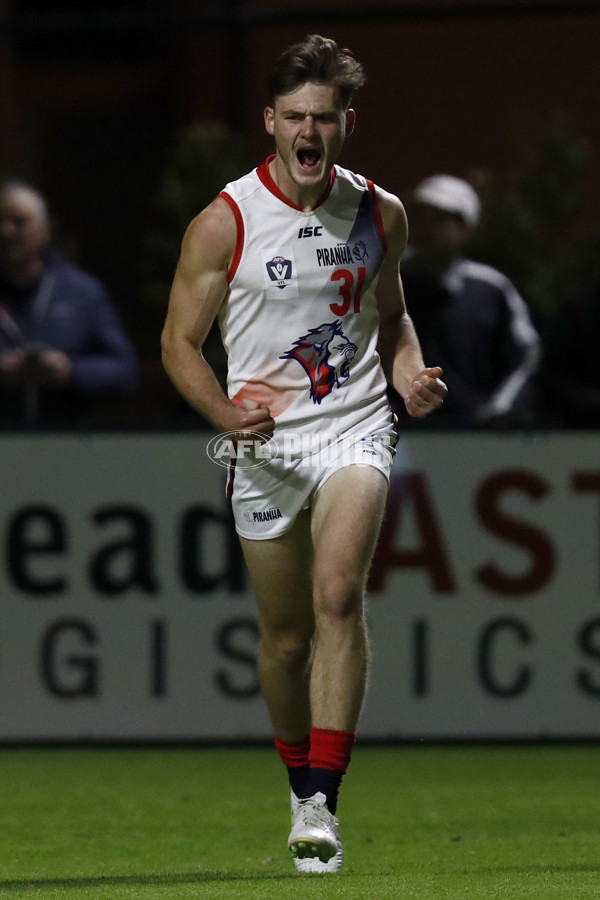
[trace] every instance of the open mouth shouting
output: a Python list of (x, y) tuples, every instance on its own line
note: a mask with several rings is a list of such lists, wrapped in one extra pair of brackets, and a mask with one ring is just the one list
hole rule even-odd
[(322, 157), (321, 151), (314, 148), (302, 148), (298, 150), (296, 154), (300, 170), (304, 173), (311, 174), (317, 170)]

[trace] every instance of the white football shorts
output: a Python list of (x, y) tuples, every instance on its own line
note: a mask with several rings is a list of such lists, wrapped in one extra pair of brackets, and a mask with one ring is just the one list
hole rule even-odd
[[(244, 538), (262, 540), (275, 538), (289, 531), (300, 511), (310, 507), (319, 489), (336, 471), (350, 465), (364, 465), (376, 468), (389, 480), (397, 439), (392, 413), (381, 416), (381, 410), (374, 416), (368, 417), (354, 430), (343, 435), (317, 435), (314, 441), (304, 441), (304, 446), (299, 446), (298, 441), (290, 440), (286, 449), (286, 441), (279, 437), (259, 448), (259, 454), (255, 459), (251, 454), (237, 460), (231, 470), (228, 494), (231, 500), (237, 533)], [(275, 455), (265, 461), (270, 443), (276, 443)]]

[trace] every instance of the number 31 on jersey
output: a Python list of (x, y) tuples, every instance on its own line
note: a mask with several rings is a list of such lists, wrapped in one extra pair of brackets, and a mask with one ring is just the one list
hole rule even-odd
[(366, 268), (362, 266), (357, 269), (356, 280), (352, 271), (348, 269), (338, 269), (334, 271), (331, 277), (332, 282), (341, 282), (339, 286), (340, 302), (330, 304), (330, 308), (333, 313), (338, 316), (344, 316), (352, 309), (353, 313), (360, 313), (360, 305), (361, 295), (365, 280), (366, 272)]

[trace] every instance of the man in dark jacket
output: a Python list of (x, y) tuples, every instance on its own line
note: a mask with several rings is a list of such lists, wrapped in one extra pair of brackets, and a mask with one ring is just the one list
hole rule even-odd
[[(465, 258), (465, 249), (479, 223), (480, 207), (478, 195), (466, 181), (449, 175), (434, 175), (417, 185), (409, 205), (409, 245), (402, 262), (402, 276), (407, 301), (421, 344), (425, 360), (434, 359), (443, 369), (448, 395), (443, 407), (437, 414), (437, 427), (518, 424), (529, 419), (528, 396), (540, 356), (540, 339), (531, 321), (527, 305), (509, 279), (496, 269)], [(401, 404), (395, 404), (402, 415)]]
[(44, 199), (34, 188), (22, 182), (9, 181), (0, 188), (0, 423), (6, 425), (71, 424), (90, 414), (94, 399), (131, 390), (137, 383), (137, 364), (134, 351), (103, 285), (95, 278), (67, 260), (50, 245), (49, 217)]

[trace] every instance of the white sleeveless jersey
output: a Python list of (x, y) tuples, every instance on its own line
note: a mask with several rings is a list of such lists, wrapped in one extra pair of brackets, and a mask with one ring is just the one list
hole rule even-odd
[(229, 293), (219, 313), (219, 324), (228, 359), (228, 395), (235, 404), (247, 396), (269, 407), (276, 423), (275, 438), (283, 429), (300, 434), (326, 432), (339, 435), (358, 429), (363, 420), (380, 410), (383, 424), (392, 421), (386, 394), (386, 382), (376, 350), (379, 320), (374, 292), (384, 254), (385, 240), (372, 182), (336, 165), (326, 196), (315, 210), (306, 212), (291, 204), (271, 179), (267, 161), (252, 172), (227, 186), (220, 195), (229, 204), (237, 221), (238, 240), (229, 275)]

